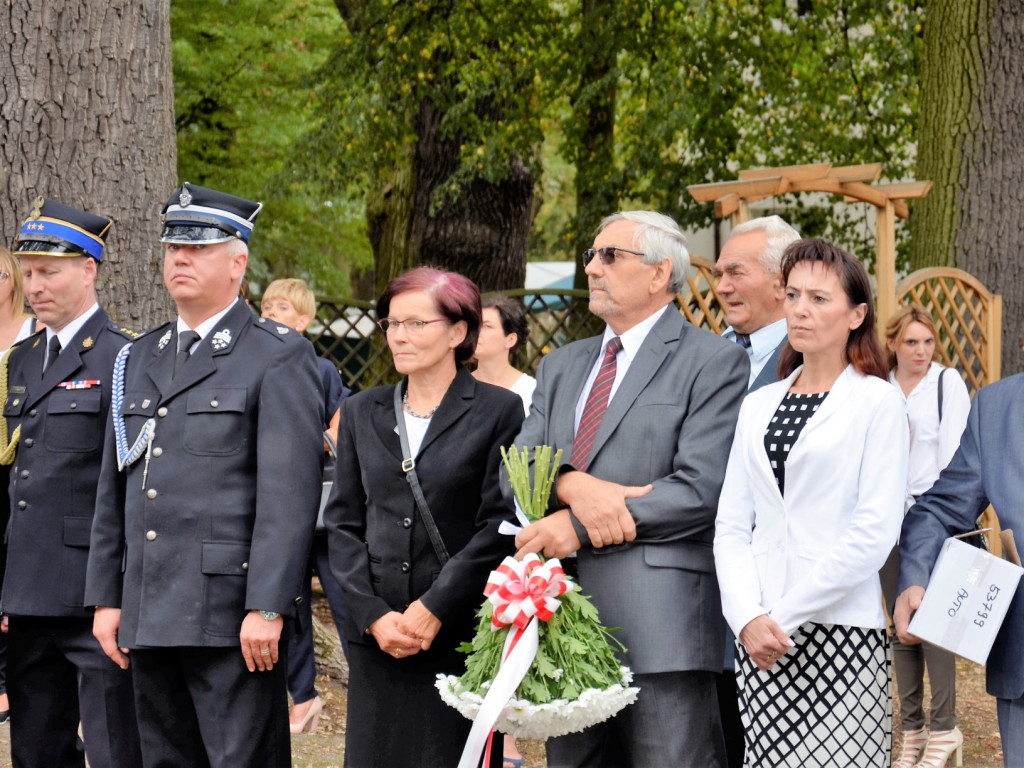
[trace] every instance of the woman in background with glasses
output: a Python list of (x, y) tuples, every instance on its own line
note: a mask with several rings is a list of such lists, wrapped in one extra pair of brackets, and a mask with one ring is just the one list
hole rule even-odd
[[(434, 686), (438, 673), (462, 675), (465, 657), (455, 649), (472, 639), (488, 573), (515, 549), (511, 538), (498, 534), (499, 522), (514, 515), (499, 489), (500, 447), (512, 444), (524, 417), (522, 401), (513, 392), (475, 380), (462, 364), (473, 355), (482, 319), (478, 287), (462, 275), (422, 266), (400, 276), (387, 287), (377, 303), (377, 315), (401, 380), (396, 415), (395, 386), (378, 387), (349, 397), (342, 404), (335, 483), (325, 514), (331, 567), (344, 592), (347, 605), (350, 673), (346, 742), (346, 765), (379, 768), (457, 765), (472, 723), (442, 702)], [(429, 517), (419, 508), (405, 470), (412, 458)], [(399, 426), (406, 430), (410, 450), (407, 456), (401, 446)], [(501, 748), (493, 750), (494, 766), (501, 764)]]

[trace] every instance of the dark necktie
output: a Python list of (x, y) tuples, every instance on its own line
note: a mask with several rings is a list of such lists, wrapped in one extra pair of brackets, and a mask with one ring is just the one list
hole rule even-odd
[(59, 339), (57, 335), (53, 335), (48, 343), (48, 348), (46, 360), (44, 368), (44, 374), (49, 370), (56, 361), (61, 351), (62, 347)]
[(174, 370), (175, 377), (184, 364), (190, 358), (190, 350), (194, 343), (200, 339), (200, 335), (197, 332), (189, 330), (181, 333), (178, 337), (178, 349), (175, 361)]
[(735, 342), (747, 350), (751, 347), (750, 336), (746, 334), (735, 333)]
[(596, 436), (608, 404), (617, 369), (616, 353), (623, 348), (620, 337), (614, 337), (608, 342), (601, 365), (584, 407), (573, 445), (572, 465), (578, 470), (585, 471), (589, 465), (590, 455)]

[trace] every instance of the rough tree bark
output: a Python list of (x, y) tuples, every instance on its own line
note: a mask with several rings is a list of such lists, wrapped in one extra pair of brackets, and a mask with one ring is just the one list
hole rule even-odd
[[(526, 251), (532, 221), (534, 178), (528, 166), (517, 158), (504, 181), (496, 185), (479, 179), (463, 190), (457, 201), (446, 200), (438, 207), (436, 192), (459, 166), (460, 136), (442, 138), (440, 126), (443, 115), (429, 97), (405, 111), (417, 138), (390, 168), (373, 169), (374, 186), (367, 200), (368, 233), (375, 256), (375, 286), (378, 294), (398, 274), (421, 263), (458, 271), (475, 281), (482, 291), (523, 287), (525, 276)], [(352, 35), (367, 34), (361, 26), (368, 17), (366, 10), (380, 0), (334, 0)], [(486, 120), (498, 120), (502, 111), (500, 104), (492, 104), (479, 116)]]
[(473, 182), (457, 201), (448, 201), (432, 211), (432, 202), (437, 191), (458, 167), (460, 140), (443, 140), (440, 134), (441, 113), (427, 100), (420, 104), (413, 125), (418, 139), (386, 176), (380, 177), (377, 189), (367, 202), (369, 235), (376, 257), (376, 287), (378, 295), (392, 278), (418, 264), (427, 264), (457, 271), (473, 280), (482, 291), (519, 288), (524, 285), (526, 252), (532, 218), (534, 178), (529, 169), (517, 158), (503, 183), (493, 184), (480, 180)]
[(115, 321), (142, 331), (170, 317), (170, 300), (160, 278), (159, 207), (176, 185), (176, 157), (168, 0), (9, 0), (0, 4), (0, 34), (4, 40), (0, 63), (0, 239), (11, 245), (36, 196), (42, 195), (79, 208), (111, 217), (115, 221), (107, 241), (99, 283), (100, 298)]
[(1022, 370), (1024, 359), (1019, 348), (1024, 316), (1024, 157), (1024, 120), (1024, 5), (998, 0), (929, 0), (921, 79), (917, 177), (935, 182), (929, 196), (916, 204), (911, 222), (911, 262), (913, 269), (934, 265), (954, 265), (976, 276), (991, 290), (1003, 295), (1003, 377)]

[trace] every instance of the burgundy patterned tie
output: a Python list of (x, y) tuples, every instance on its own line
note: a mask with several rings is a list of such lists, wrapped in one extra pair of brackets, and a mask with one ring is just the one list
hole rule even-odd
[(622, 343), (619, 337), (613, 337), (607, 344), (603, 360), (584, 407), (573, 445), (572, 464), (578, 471), (585, 471), (589, 464), (590, 454), (598, 430), (609, 402), (611, 390), (616, 376), (617, 366), (616, 355), (622, 348)]

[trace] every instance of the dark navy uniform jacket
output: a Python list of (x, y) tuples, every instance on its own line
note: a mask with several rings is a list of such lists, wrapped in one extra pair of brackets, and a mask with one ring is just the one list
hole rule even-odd
[(12, 513), (6, 536), (8, 555), (2, 595), (2, 612), (12, 615), (59, 617), (89, 617), (83, 601), (90, 535), (111, 397), (111, 372), (116, 354), (135, 334), (112, 324), (102, 307), (90, 317), (44, 375), (43, 367), (47, 344), (45, 330), (30, 336), (11, 352), (8, 369), (8, 394), (3, 408), (10, 435), (20, 424), (21, 433), (10, 475), (9, 491)]
[(135, 340), (126, 365), (122, 414), (128, 442), (133, 444), (149, 418), (154, 420), (155, 432), (148, 461), (145, 455), (119, 472), (115, 440), (107, 438), (91, 544), (85, 600), (88, 605), (122, 608), (119, 643), (123, 647), (235, 646), (246, 611), (259, 609), (293, 615), (312, 539), (321, 490), (323, 398), (313, 346), (300, 335), (272, 321), (255, 318), (244, 303), (238, 302), (197, 346), (176, 377), (173, 373), (178, 339), (172, 322)]

